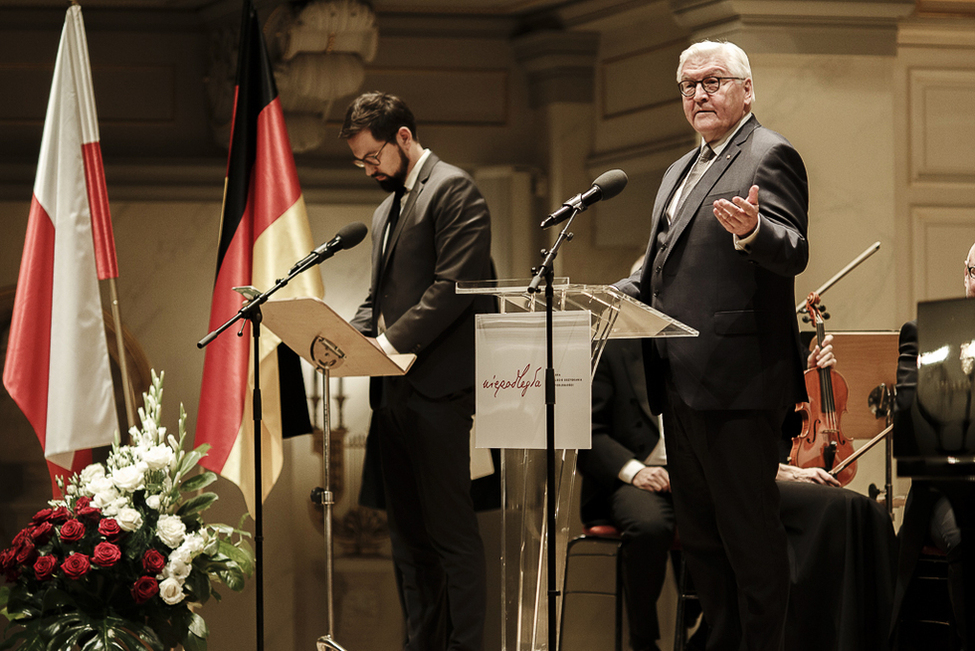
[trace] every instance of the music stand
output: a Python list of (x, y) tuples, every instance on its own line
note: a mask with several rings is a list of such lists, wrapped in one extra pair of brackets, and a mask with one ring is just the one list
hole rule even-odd
[(330, 488), (330, 390), (329, 377), (382, 376), (404, 375), (417, 357), (411, 354), (388, 355), (336, 313), (323, 301), (315, 297), (268, 300), (262, 308), (264, 325), (273, 332), (289, 347), (323, 374), (324, 393), (323, 456), (323, 486), (313, 492), (313, 498), (323, 505), (327, 610), (327, 632), (317, 640), (317, 651), (346, 651), (334, 639), (332, 512), (334, 501)]

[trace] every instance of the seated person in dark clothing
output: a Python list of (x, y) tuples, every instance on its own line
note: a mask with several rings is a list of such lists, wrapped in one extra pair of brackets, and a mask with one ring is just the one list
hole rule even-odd
[[(927, 544), (932, 544), (945, 554), (948, 566), (948, 588), (958, 640), (956, 648), (960, 648), (970, 623), (965, 621), (964, 613), (961, 532), (950, 502), (933, 481), (913, 480), (908, 496), (902, 525), (898, 535), (900, 542), (893, 619), (895, 630), (901, 612), (901, 607), (923, 547)], [(916, 321), (909, 321), (902, 327), (899, 341), (894, 426), (898, 434), (912, 436), (911, 407), (916, 393), (918, 373), (918, 333)], [(967, 298), (975, 298), (975, 244), (965, 260), (964, 283)], [(899, 641), (896, 637), (894, 648), (900, 648)]]
[[(666, 561), (676, 530), (662, 437), (647, 400), (639, 340), (615, 340), (608, 342), (593, 378), (592, 423), (592, 449), (579, 451), (578, 467), (582, 477), (582, 520), (586, 525), (612, 523), (623, 535), (624, 590), (633, 651), (655, 649), (660, 630), (655, 606), (666, 574)], [(885, 648), (892, 591), (893, 529), (884, 509), (865, 496), (844, 489), (824, 470), (779, 464), (780, 512), (789, 538), (793, 591), (786, 631), (786, 649), (839, 649), (860, 650)], [(833, 365), (831, 345), (810, 355), (810, 364)], [(842, 596), (859, 599), (858, 604), (839, 603)]]

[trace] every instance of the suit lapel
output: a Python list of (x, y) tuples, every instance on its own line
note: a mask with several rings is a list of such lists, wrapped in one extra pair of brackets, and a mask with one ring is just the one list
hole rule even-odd
[(675, 217), (671, 225), (672, 232), (670, 238), (672, 242), (676, 242), (697, 213), (701, 210), (705, 199), (726, 170), (733, 164), (741, 152), (742, 147), (756, 127), (760, 126), (756, 118), (752, 116), (727, 145), (721, 153), (714, 161), (688, 196), (679, 212)]
[[(382, 254), (381, 267), (384, 273), (390, 256), (406, 223), (413, 219), (413, 210), (419, 196), (423, 191), (434, 166), (440, 161), (432, 152), (422, 167), (412, 190), (407, 194), (405, 202), (402, 207), (397, 223), (389, 237), (386, 247)], [(383, 230), (387, 222), (383, 221)]]
[(661, 224), (665, 223), (667, 209), (680, 182), (686, 175), (700, 148), (696, 148), (686, 154), (669, 168), (661, 182), (659, 191), (654, 204), (656, 212), (652, 216), (652, 224), (650, 238), (651, 250), (657, 237)]

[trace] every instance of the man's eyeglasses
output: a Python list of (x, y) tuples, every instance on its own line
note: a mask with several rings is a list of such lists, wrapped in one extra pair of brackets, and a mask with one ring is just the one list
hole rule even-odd
[(359, 168), (363, 168), (368, 164), (374, 166), (380, 165), (380, 161), (379, 157), (382, 151), (391, 141), (386, 141), (378, 151), (373, 154), (368, 154), (361, 159), (357, 158), (353, 158), (353, 164)]
[(707, 94), (714, 94), (719, 90), (723, 81), (728, 80), (742, 80), (742, 78), (736, 77), (727, 77), (709, 76), (699, 81), (685, 80), (678, 83), (680, 93), (685, 97), (693, 97), (696, 93), (697, 86), (699, 83)]
[(966, 263), (966, 265), (967, 273), (968, 277), (974, 280), (975, 280), (975, 266), (971, 266)]

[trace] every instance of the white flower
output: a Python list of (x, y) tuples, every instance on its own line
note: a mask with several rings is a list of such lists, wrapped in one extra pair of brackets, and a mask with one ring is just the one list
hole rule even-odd
[(148, 468), (145, 462), (139, 462), (135, 464), (117, 469), (112, 472), (112, 480), (116, 486), (128, 492), (133, 492), (144, 487), (144, 479), (145, 473)]
[(169, 447), (165, 445), (156, 445), (147, 450), (143, 456), (143, 460), (147, 464), (149, 469), (154, 470), (159, 470), (167, 467), (172, 463), (175, 458), (173, 450)]
[(96, 495), (100, 493), (105, 493), (111, 491), (116, 491), (115, 486), (111, 479), (105, 476), (104, 472), (100, 475), (96, 475), (91, 481), (86, 483), (84, 487), (85, 491), (92, 495)]
[(165, 603), (172, 605), (179, 603), (186, 597), (182, 590), (182, 585), (177, 579), (170, 577), (159, 583), (159, 594)]
[(179, 549), (188, 553), (190, 558), (194, 558), (202, 552), (205, 544), (205, 538), (198, 532), (187, 535), (185, 538)]
[(100, 491), (95, 493), (92, 502), (92, 506), (104, 510), (110, 507), (119, 497), (118, 491), (113, 486), (109, 489)]
[(92, 464), (83, 469), (80, 474), (80, 478), (82, 486), (91, 484), (95, 479), (99, 479), (105, 477), (105, 468), (99, 463), (95, 464)]
[(158, 520), (157, 525), (157, 534), (160, 540), (171, 548), (175, 548), (179, 546), (183, 540), (186, 532), (186, 527), (180, 517), (175, 515), (161, 515)]
[(143, 520), (141, 514), (136, 510), (132, 508), (121, 508), (115, 518), (122, 530), (130, 532), (136, 530), (142, 526)]
[(170, 555), (168, 563), (164, 571), (165, 578), (175, 578), (181, 582), (185, 580), (189, 575), (192, 569), (191, 563), (174, 552)]
[(146, 503), (148, 507), (154, 510), (158, 511), (161, 506), (161, 498), (158, 494), (154, 494), (146, 497)]

